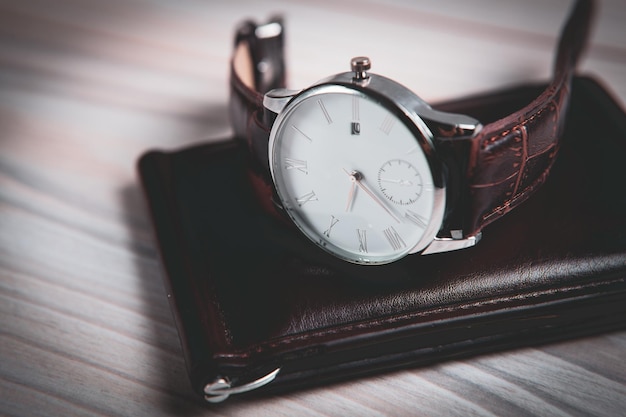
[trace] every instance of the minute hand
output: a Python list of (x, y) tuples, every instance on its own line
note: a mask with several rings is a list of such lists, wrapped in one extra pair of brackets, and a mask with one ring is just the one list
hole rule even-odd
[(385, 203), (364, 184), (359, 180), (355, 178), (356, 184), (367, 194), (397, 222), (401, 223), (400, 219), (389, 209)]

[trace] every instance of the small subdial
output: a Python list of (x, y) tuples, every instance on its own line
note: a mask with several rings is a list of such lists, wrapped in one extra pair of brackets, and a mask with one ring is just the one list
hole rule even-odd
[(378, 175), (378, 183), (381, 191), (385, 197), (395, 204), (404, 205), (408, 205), (417, 201), (421, 194), (423, 189), (423, 184), (421, 176), (415, 167), (408, 162), (400, 159), (393, 159), (383, 164), (379, 170)]

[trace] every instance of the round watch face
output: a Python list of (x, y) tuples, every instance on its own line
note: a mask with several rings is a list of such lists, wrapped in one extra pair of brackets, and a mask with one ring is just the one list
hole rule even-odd
[(298, 96), (278, 117), (271, 132), (269, 148), (270, 169), (278, 195), (285, 210), (305, 235), (322, 248), (340, 258), (359, 264), (380, 264), (394, 261), (412, 252), (423, 249), (431, 241), (439, 227), (434, 214), (437, 193), (430, 167), (422, 146), (404, 120), (379, 102), (359, 91), (334, 85), (317, 87)]

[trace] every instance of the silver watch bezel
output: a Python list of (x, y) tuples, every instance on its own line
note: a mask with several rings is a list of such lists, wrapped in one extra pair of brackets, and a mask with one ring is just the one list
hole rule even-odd
[[(353, 80), (353, 73), (342, 73), (321, 81), (300, 92), (290, 92), (282, 102), (279, 108), (275, 107), (271, 110), (276, 112), (277, 116), (271, 128), (268, 146), (268, 157), (271, 176), (278, 196), (283, 205), (284, 198), (276, 177), (274, 159), (274, 147), (284, 119), (303, 101), (315, 96), (339, 91), (363, 94), (371, 97), (397, 116), (400, 121), (410, 130), (423, 152), (429, 166), (434, 185), (434, 200), (432, 213), (430, 221), (419, 242), (411, 248), (396, 258), (383, 261), (361, 261), (347, 257), (314, 242), (318, 246), (334, 256), (356, 264), (384, 264), (396, 261), (407, 255), (420, 252), (427, 248), (435, 239), (443, 223), (446, 201), (446, 180), (442, 163), (438, 156), (433, 134), (419, 114), (421, 109), (430, 109), (430, 106), (407, 88), (383, 76), (372, 74), (365, 80)], [(293, 216), (289, 210), (285, 210), (293, 222), (309, 239), (313, 241), (302, 225)]]

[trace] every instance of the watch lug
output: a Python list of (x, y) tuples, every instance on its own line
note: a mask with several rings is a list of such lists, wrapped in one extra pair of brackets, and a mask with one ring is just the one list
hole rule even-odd
[[(421, 253), (423, 255), (445, 252), (468, 248), (473, 246), (480, 241), (483, 234), (479, 232), (478, 234), (464, 238), (454, 238), (456, 237), (446, 238), (436, 237), (429, 246), (424, 249)], [(454, 236), (456, 232), (463, 234), (460, 231), (453, 231), (452, 235)]]
[(274, 113), (279, 114), (284, 108), (290, 100), (298, 94), (302, 90), (294, 90), (283, 88), (278, 88), (269, 91), (265, 95), (263, 101), (263, 106), (267, 109)]
[(477, 120), (469, 116), (461, 114), (449, 113), (435, 110), (429, 107), (419, 109), (418, 113), (431, 130), (435, 137), (443, 140), (461, 138), (471, 137), (477, 134), (482, 128), (482, 124)]

